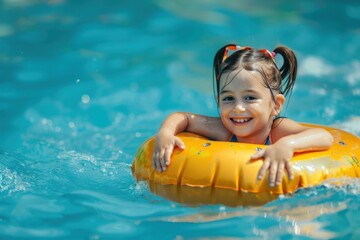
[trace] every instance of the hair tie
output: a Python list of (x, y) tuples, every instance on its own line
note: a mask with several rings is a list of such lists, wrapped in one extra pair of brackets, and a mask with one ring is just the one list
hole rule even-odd
[(225, 61), (227, 57), (231, 55), (232, 54), (228, 54), (229, 50), (236, 52), (236, 51), (241, 50), (249, 50), (253, 48), (246, 46), (244, 46), (244, 47), (236, 45), (229, 45), (231, 46), (227, 46), (225, 49), (225, 50), (222, 61), (223, 62)]
[(262, 49), (258, 51), (265, 53), (263, 54), (268, 54), (274, 61), (274, 59), (276, 55), (276, 53), (275, 52), (271, 52), (267, 49)]

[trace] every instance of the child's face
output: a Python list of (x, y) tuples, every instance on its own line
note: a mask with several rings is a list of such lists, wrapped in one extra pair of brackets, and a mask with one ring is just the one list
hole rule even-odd
[[(243, 69), (240, 71), (234, 71), (223, 74), (220, 79), (219, 107), (221, 115), (221, 119), (225, 127), (237, 137), (238, 141), (244, 142), (261, 143), (264, 141), (270, 132), (273, 121), (273, 117), (279, 113), (276, 111), (281, 109), (282, 103), (280, 109), (274, 110), (280, 106), (273, 101), (270, 90), (264, 86), (264, 83), (259, 73), (255, 71), (250, 72)], [(278, 99), (280, 94), (279, 94), (274, 98)]]

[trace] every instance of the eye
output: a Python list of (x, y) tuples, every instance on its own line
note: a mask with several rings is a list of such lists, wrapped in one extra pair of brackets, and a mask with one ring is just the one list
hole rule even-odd
[(250, 96), (245, 96), (244, 100), (245, 99), (247, 101), (253, 101), (258, 99), (254, 96), (252, 96), (248, 95)]
[(233, 100), (234, 98), (230, 96), (227, 96), (221, 99), (223, 100), (221, 101), (225, 102), (229, 102)]

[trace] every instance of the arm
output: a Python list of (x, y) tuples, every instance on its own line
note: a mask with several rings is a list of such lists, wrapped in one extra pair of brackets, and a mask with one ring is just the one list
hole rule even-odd
[(170, 115), (165, 119), (160, 128), (156, 136), (156, 141), (153, 154), (153, 158), (152, 163), (154, 168), (158, 169), (159, 172), (166, 170), (166, 166), (170, 165), (170, 158), (173, 151), (174, 147), (178, 147), (183, 150), (185, 147), (184, 143), (182, 142), (180, 138), (176, 137), (176, 134), (186, 131), (201, 135), (205, 137), (211, 138), (215, 140), (225, 140), (230, 135), (222, 124), (220, 119), (213, 117), (208, 117), (189, 113), (179, 112)]
[(294, 178), (290, 162), (295, 152), (316, 151), (329, 149), (333, 142), (333, 137), (329, 132), (323, 129), (306, 127), (299, 124), (289, 119), (282, 119), (278, 126), (274, 127), (272, 136), (275, 143), (268, 147), (254, 154), (250, 159), (255, 159), (264, 158), (264, 162), (259, 171), (258, 178), (260, 181), (268, 168), (270, 170), (269, 175), (269, 182), (270, 186), (276, 185), (280, 185), (282, 178), (284, 169), (286, 170), (290, 179)]

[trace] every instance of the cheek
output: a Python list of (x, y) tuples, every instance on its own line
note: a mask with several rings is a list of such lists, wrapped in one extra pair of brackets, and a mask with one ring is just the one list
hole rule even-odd
[(219, 109), (221, 118), (225, 115), (226, 115), (226, 113), (223, 108), (220, 107)]
[(231, 111), (231, 107), (227, 105), (220, 105), (219, 108), (220, 113), (221, 117), (222, 115), (226, 115)]
[(219, 110), (220, 112), (220, 116), (222, 120), (226, 118), (228, 114), (228, 112), (225, 107), (220, 106)]

